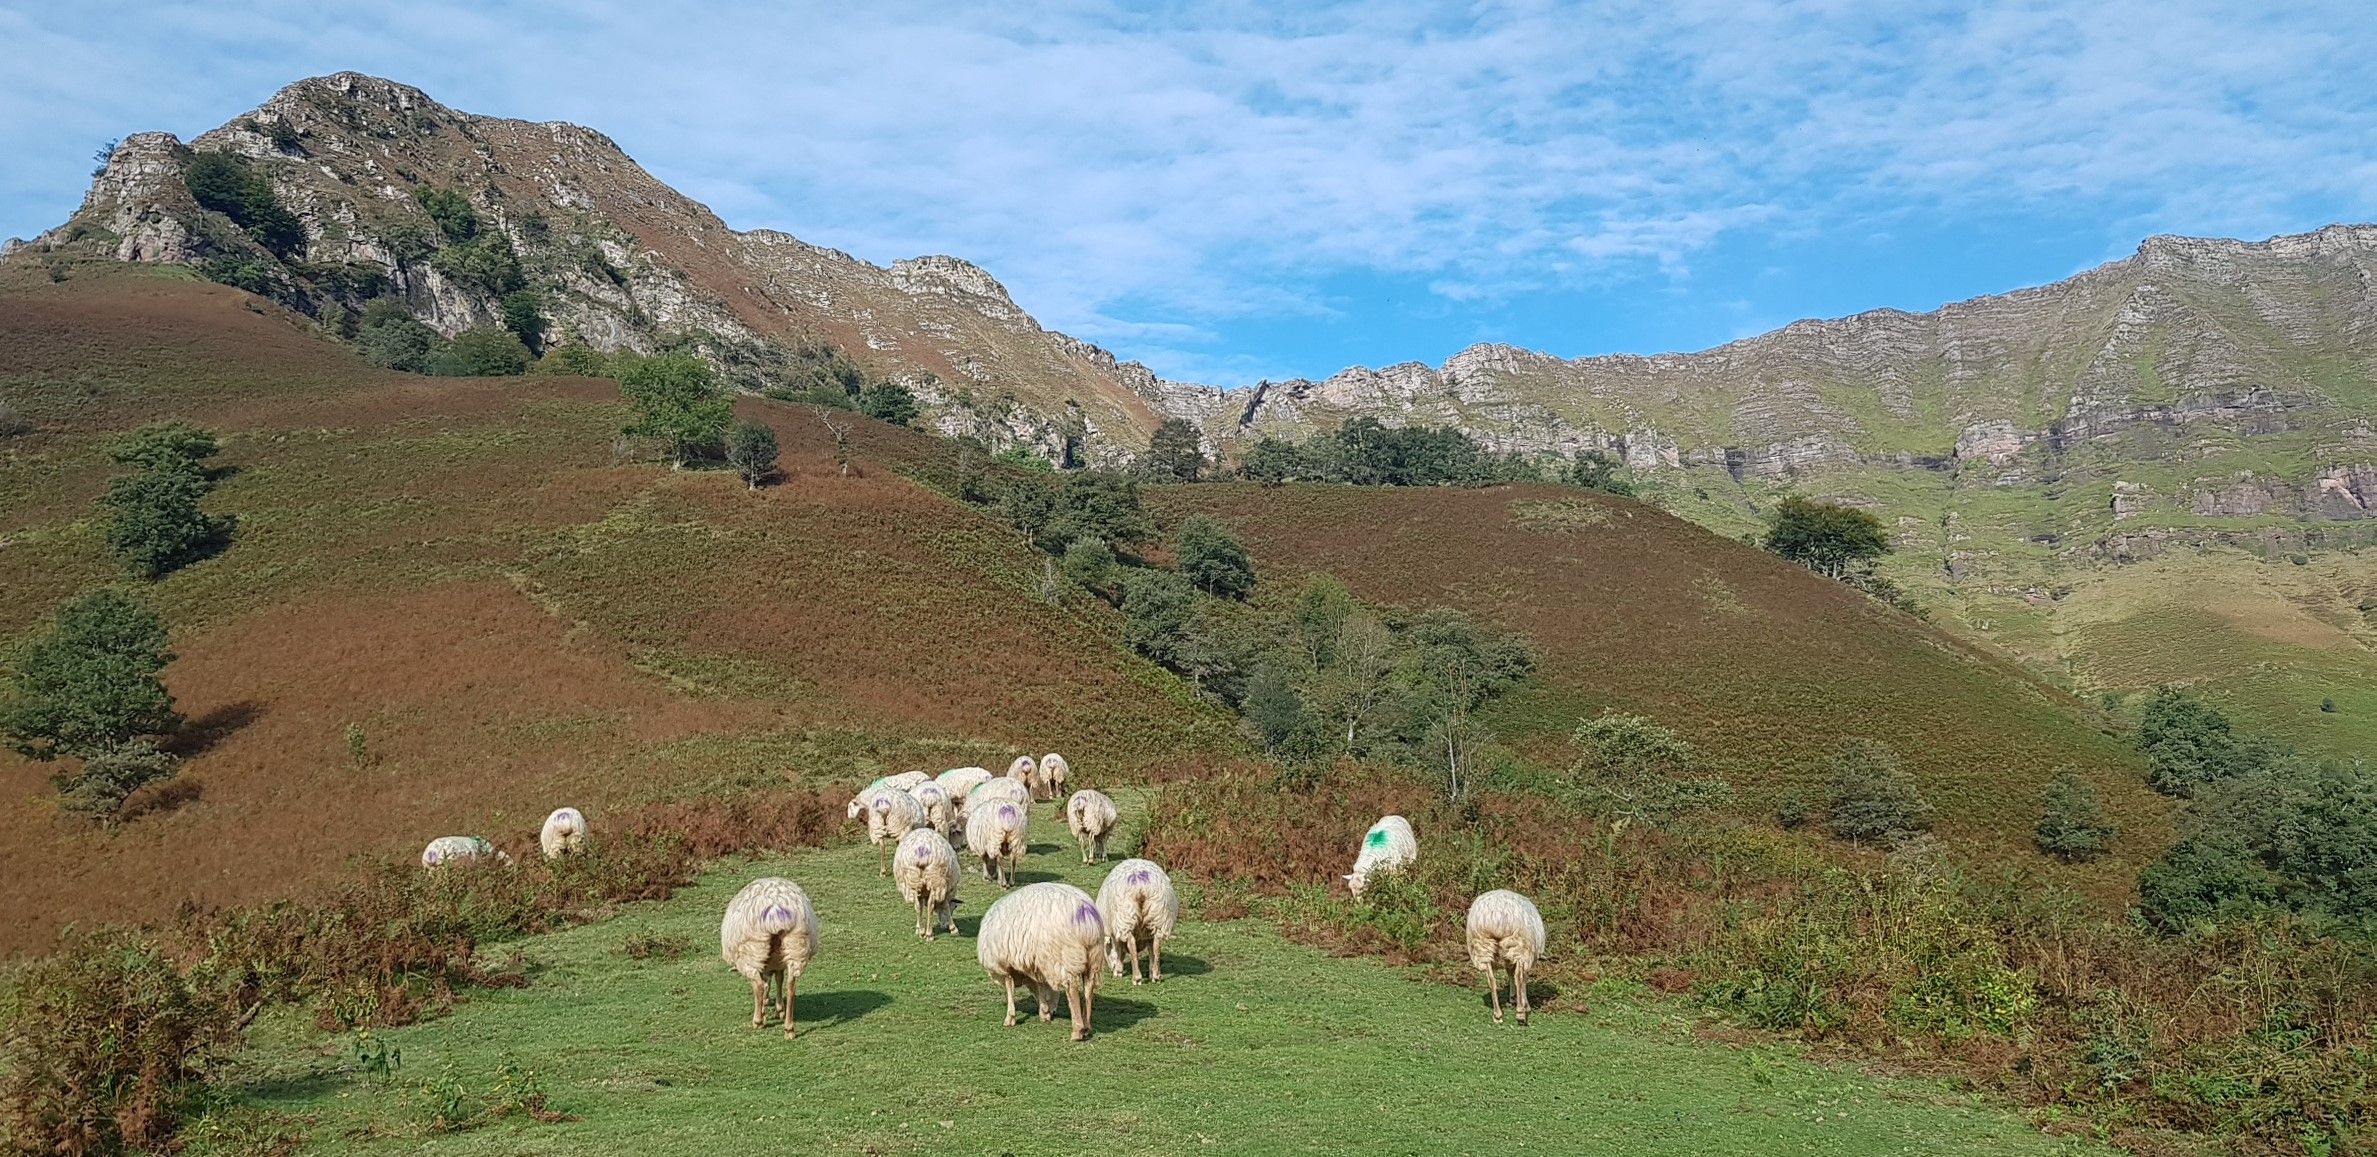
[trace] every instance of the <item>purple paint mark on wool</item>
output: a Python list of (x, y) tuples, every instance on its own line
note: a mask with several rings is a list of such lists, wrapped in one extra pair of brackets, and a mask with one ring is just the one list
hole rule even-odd
[(1012, 822), (1018, 819), (1018, 811), (1013, 805), (1002, 805), (998, 813), (1002, 821)]
[(1146, 885), (1152, 882), (1152, 874), (1145, 869), (1133, 869), (1126, 877), (1127, 882), (1136, 885)]
[(1078, 906), (1073, 916), (1073, 923), (1078, 924), (1092, 925), (1101, 923), (1101, 918), (1098, 910), (1093, 903), (1084, 902)]
[(762, 913), (762, 919), (770, 921), (790, 922), (794, 919), (793, 913), (788, 907), (781, 905), (772, 905)]
[(921, 863), (928, 862), (932, 857), (932, 849), (927, 845), (921, 843), (915, 846), (915, 858)]
[(438, 863), (442, 860), (442, 853), (435, 849), (430, 849), (424, 856), (424, 862), (428, 864), (434, 865)]
[(888, 797), (878, 797), (873, 804), (874, 810), (880, 813), (888, 813), (892, 806), (889, 801)]

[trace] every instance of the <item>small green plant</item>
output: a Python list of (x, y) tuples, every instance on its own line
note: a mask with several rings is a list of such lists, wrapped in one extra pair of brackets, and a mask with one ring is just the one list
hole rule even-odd
[(2041, 851), (2068, 861), (2077, 862), (2093, 858), (2109, 846), (2118, 830), (2105, 815), (2095, 787), (2073, 769), (2063, 768), (2050, 784), (2043, 801), (2043, 813), (2035, 828), (2036, 843)]
[(64, 810), (82, 813), (105, 824), (114, 821), (130, 793), (149, 784), (174, 777), (179, 761), (147, 738), (136, 738), (88, 758), (77, 771), (55, 777)]
[(368, 766), (371, 760), (367, 735), (360, 722), (349, 722), (344, 729), (344, 740), (350, 766), (358, 769)]
[(357, 1070), (384, 1082), (392, 1079), (402, 1066), (402, 1050), (391, 1046), (384, 1037), (377, 1036), (366, 1028), (357, 1028), (351, 1043), (351, 1050)]
[(775, 473), (779, 448), (777, 438), (772, 428), (763, 423), (739, 420), (731, 429), (726, 442), (726, 460), (746, 482), (748, 489), (756, 490), (760, 483)]
[(675, 936), (659, 936), (646, 931), (638, 931), (626, 937), (619, 951), (621, 955), (637, 960), (657, 959), (672, 960), (680, 958), (691, 949), (690, 941), (683, 937)]
[(2324, 713), (2336, 713), (2338, 709), (2335, 702), (2332, 697), (2327, 698), (2323, 698), (2320, 704), (2320, 711)]

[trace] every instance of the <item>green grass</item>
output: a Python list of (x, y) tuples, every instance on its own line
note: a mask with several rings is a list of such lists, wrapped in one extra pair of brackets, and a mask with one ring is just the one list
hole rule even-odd
[[(518, 944), (536, 977), (530, 988), (480, 993), (442, 1020), (383, 1034), (402, 1054), (401, 1070), (386, 1078), (354, 1072), (352, 1046), (289, 1014), (267, 1020), (233, 1081), (238, 1104), (212, 1124), (266, 1114), (309, 1135), (308, 1152), (711, 1154), (731, 1145), (769, 1151), (902, 1153), (1227, 1152), (1922, 1153), (2041, 1153), (2100, 1151), (2043, 1135), (2004, 1109), (1978, 1104), (1938, 1083), (1886, 1079), (1802, 1060), (1775, 1046), (1736, 1047), (1696, 1038), (1683, 1005), (1617, 991), (1560, 992), (1529, 1028), (1491, 1024), (1481, 994), (1368, 960), (1336, 958), (1285, 940), (1262, 920), (1184, 921), (1160, 986), (1103, 985), (1091, 1042), (1070, 1043), (1063, 1020), (1001, 1027), (1002, 996), (977, 967), (970, 935), (923, 943), (866, 845), (719, 867), (668, 902), (631, 906), (619, 918)], [(744, 880), (785, 873), (808, 889), (823, 919), (822, 950), (800, 987), (798, 1040), (748, 1027), (748, 988), (714, 956), (717, 913)], [(507, 1062), (534, 1071), (553, 1108), (580, 1119), (538, 1124), (515, 1115), (468, 1132), (430, 1134), (423, 1084), (452, 1080), (480, 1096), (496, 1090)], [(1079, 865), (1053, 805), (1038, 806), (1026, 879), (1061, 877), (1093, 891), (1106, 867)], [(633, 936), (687, 941), (682, 958), (631, 960), (620, 948)], [(994, 894), (975, 877), (967, 882), (960, 926), (969, 933)]]

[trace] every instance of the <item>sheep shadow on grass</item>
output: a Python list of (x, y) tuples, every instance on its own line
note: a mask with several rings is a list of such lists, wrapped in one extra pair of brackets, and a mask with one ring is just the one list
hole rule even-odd
[[(1165, 978), (1197, 976), (1208, 974), (1212, 971), (1210, 964), (1201, 958), (1185, 954), (1176, 953), (1167, 947), (1163, 953), (1161, 962)], [(1107, 983), (1118, 983), (1129, 986), (1129, 977), (1111, 978)], [(1150, 961), (1143, 951), (1142, 956), (1143, 969)]]
[(1042, 882), (1060, 881), (1064, 878), (1058, 873), (1044, 870), (1018, 869), (1009, 876), (1017, 888), (1027, 884)]
[(802, 991), (797, 994), (795, 1012), (797, 1029), (803, 1034), (836, 1026), (859, 1019), (891, 1003), (891, 997), (879, 990), (838, 990)]
[[(1561, 988), (1534, 977), (1530, 977), (1527, 987), (1530, 1005), (1536, 1010), (1540, 1010), (1561, 995)], [(1491, 1010), (1494, 996), (1482, 978), (1475, 978), (1474, 983), (1474, 994), (1478, 1005)], [(1512, 991), (1504, 974), (1501, 994), (1506, 1014), (1516, 1014), (1516, 994)]]

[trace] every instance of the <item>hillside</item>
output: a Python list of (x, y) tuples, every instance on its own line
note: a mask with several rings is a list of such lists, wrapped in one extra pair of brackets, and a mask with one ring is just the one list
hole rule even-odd
[[(1015, 749), (1065, 749), (1090, 780), (1185, 774), (1243, 757), (1235, 722), (1119, 646), (1119, 616), (1083, 593), (1043, 602), (1040, 558), (1002, 525), (904, 476), (940, 468), (948, 443), (862, 421), (855, 477), (835, 477), (825, 433), (808, 407), (748, 398), (743, 410), (780, 431), (789, 480), (752, 494), (730, 476), (612, 460), (621, 410), (610, 382), (572, 378), (434, 379), (375, 371), (313, 334), (304, 319), (227, 288), (135, 268), (10, 284), (0, 298), (0, 396), (33, 418), (35, 431), (0, 444), (0, 587), (0, 633), (25, 631), (81, 586), (117, 578), (91, 507), (110, 470), (97, 446), (108, 432), (174, 415), (223, 431), (230, 476), (209, 504), (241, 520), (234, 547), (155, 586), (181, 657), (168, 676), (195, 728), (183, 741), (196, 796), (109, 833), (54, 820), (43, 767), (0, 759), (0, 904), (33, 916), (0, 930), (0, 952), (35, 946), (66, 918), (156, 918), (184, 899), (223, 903), (299, 891), (357, 853), (402, 855), (444, 832), (524, 833), (559, 798), (594, 809), (797, 777), (842, 783), (905, 767), (1003, 759)], [(1951, 839), (2035, 862), (2016, 808), (2059, 764), (2095, 778), (2127, 830), (2115, 857), (2063, 877), (2112, 897), (2165, 836), (2167, 808), (2142, 790), (2134, 756), (2053, 691), (1844, 589), (1632, 502), (1529, 488), (1434, 492), (1196, 486), (1149, 492), (1160, 518), (1208, 507), (1242, 528), (1268, 582), (1323, 566), (1381, 602), (1454, 603), (1534, 638), (1545, 652), (1542, 686), (1508, 705), (1495, 726), (1524, 751), (1557, 763), (1575, 719), (1611, 704), (1656, 715), (1704, 747), (1756, 802), (1805, 783), (1846, 733), (1891, 737), (1944, 805)], [(364, 734), (367, 758), (349, 757), (348, 724)]]

